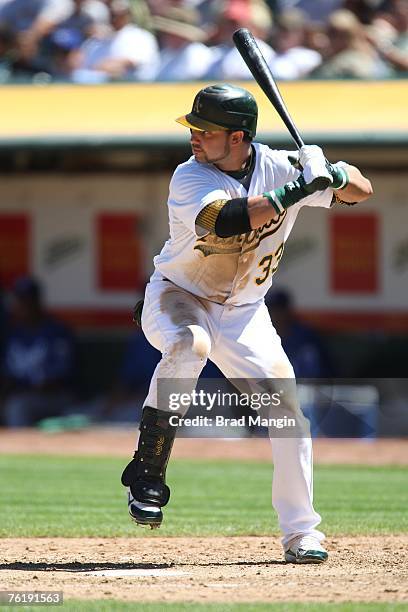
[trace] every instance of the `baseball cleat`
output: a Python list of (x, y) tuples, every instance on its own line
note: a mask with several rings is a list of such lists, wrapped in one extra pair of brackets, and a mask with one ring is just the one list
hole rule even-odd
[(306, 564), (319, 564), (325, 562), (328, 558), (328, 553), (322, 546), (317, 538), (308, 535), (304, 536), (299, 536), (291, 542), (290, 547), (285, 552), (285, 561), (289, 563)]
[(163, 515), (160, 507), (150, 504), (143, 503), (135, 500), (130, 491), (128, 493), (128, 509), (130, 517), (139, 525), (149, 525), (153, 529), (159, 528), (163, 519)]

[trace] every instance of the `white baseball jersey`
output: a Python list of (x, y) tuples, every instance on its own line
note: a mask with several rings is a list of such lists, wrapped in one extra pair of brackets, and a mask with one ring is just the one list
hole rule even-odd
[(159, 255), (154, 258), (155, 272), (153, 277), (163, 276), (182, 288), (198, 296), (220, 304), (239, 305), (254, 303), (262, 299), (272, 284), (272, 279), (283, 253), (285, 245), (300, 209), (303, 205), (330, 207), (332, 199), (332, 189), (314, 193), (288, 209), (279, 216), (256, 230), (229, 238), (220, 238), (195, 224), (200, 211), (212, 202), (217, 200), (260, 195), (264, 192), (278, 188), (298, 177), (300, 173), (288, 161), (289, 151), (273, 150), (265, 145), (254, 143), (256, 158), (255, 165), (248, 191), (240, 182), (211, 164), (197, 162), (193, 156), (187, 161), (176, 168), (171, 181), (168, 200), (170, 236)]

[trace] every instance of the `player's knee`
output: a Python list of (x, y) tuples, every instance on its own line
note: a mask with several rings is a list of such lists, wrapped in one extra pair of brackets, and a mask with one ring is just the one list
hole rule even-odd
[(192, 350), (195, 355), (204, 361), (208, 358), (211, 351), (211, 342), (208, 332), (198, 325), (189, 325), (188, 328), (190, 333), (192, 337)]
[(174, 341), (168, 344), (165, 351), (166, 355), (183, 359), (185, 361), (190, 361), (199, 360), (202, 362), (206, 362), (211, 350), (211, 341), (207, 332), (200, 325), (189, 325), (179, 330)]

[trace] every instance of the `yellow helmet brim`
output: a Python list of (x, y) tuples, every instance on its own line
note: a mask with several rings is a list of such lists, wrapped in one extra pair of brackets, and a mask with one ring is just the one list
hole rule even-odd
[(218, 131), (220, 130), (227, 131), (229, 128), (224, 127), (211, 122), (209, 122), (197, 116), (192, 113), (176, 118), (176, 122), (186, 127), (194, 130), (203, 131)]

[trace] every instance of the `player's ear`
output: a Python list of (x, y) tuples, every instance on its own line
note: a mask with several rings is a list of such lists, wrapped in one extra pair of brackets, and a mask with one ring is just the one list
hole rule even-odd
[(233, 131), (231, 135), (231, 144), (240, 144), (243, 140), (244, 136), (244, 132), (242, 131)]

